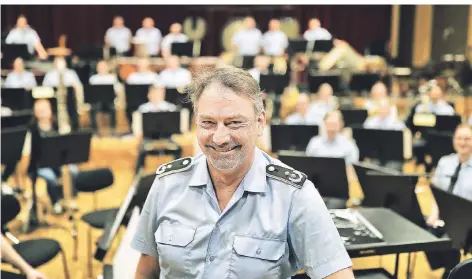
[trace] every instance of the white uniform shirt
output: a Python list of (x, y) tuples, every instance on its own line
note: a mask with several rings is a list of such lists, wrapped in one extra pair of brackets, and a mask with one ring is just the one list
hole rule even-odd
[(306, 156), (323, 157), (345, 158), (346, 162), (351, 164), (359, 161), (359, 150), (357, 146), (353, 141), (340, 134), (335, 137), (334, 142), (330, 142), (327, 136), (316, 136), (311, 139), (307, 147), (306, 152)]
[(406, 127), (404, 123), (400, 121), (393, 117), (389, 116), (383, 119), (381, 117), (377, 116), (373, 116), (368, 118), (367, 118), (363, 125), (364, 128), (369, 129), (393, 130), (400, 131), (405, 129)]
[(17, 28), (13, 28), (9, 33), (5, 41), (8, 44), (26, 44), (28, 48), (28, 50), (30, 54), (34, 54), (35, 49), (34, 47), (37, 42), (41, 40), (40, 39), (36, 31), (30, 27), (28, 25), (27, 27), (23, 29)]
[(235, 33), (232, 38), (232, 43), (237, 46), (239, 55), (244, 56), (255, 56), (259, 54), (260, 50), (262, 34), (260, 30), (256, 28), (251, 29), (243, 29)]
[(182, 68), (172, 69), (166, 69), (162, 71), (159, 75), (160, 80), (161, 84), (167, 88), (182, 88), (190, 84), (192, 76), (190, 72), (186, 69)]
[(18, 72), (11, 72), (8, 74), (4, 84), (4, 87), (9, 88), (32, 88), (37, 86), (37, 82), (32, 72), (24, 71), (20, 73)]
[(161, 44), (161, 48), (164, 50), (171, 50), (172, 43), (184, 43), (188, 41), (188, 37), (184, 34), (180, 33), (178, 34), (174, 34), (170, 33), (165, 36), (164, 37)]
[[(74, 70), (70, 69), (65, 69), (63, 76), (63, 80), (64, 84), (66, 87), (73, 86), (81, 84), (80, 80), (77, 74)], [(59, 83), (59, 71), (56, 69), (51, 69), (51, 70), (47, 72), (43, 80), (43, 86), (45, 86), (58, 87)]]
[(304, 39), (308, 41), (325, 40), (331, 40), (332, 38), (332, 36), (328, 30), (320, 27), (314, 30), (309, 30), (305, 31), (304, 36), (303, 34)]
[(283, 32), (279, 30), (277, 31), (269, 31), (265, 33), (262, 37), (262, 45), (264, 50), (264, 54), (271, 56), (279, 56), (283, 55), (285, 50), (288, 46), (288, 39), (284, 32)]
[(156, 55), (159, 53), (160, 43), (161, 45), (162, 36), (161, 31), (157, 28), (154, 27), (149, 29), (143, 28), (138, 29), (135, 36), (136, 39), (145, 42), (146, 48), (149, 55)]
[(95, 74), (89, 78), (89, 84), (94, 85), (114, 85), (116, 82), (117, 84), (117, 78), (115, 75), (111, 74), (99, 75), (101, 74)]
[(131, 73), (128, 77), (126, 82), (129, 84), (156, 84), (154, 85), (160, 84), (160, 79), (158, 74), (154, 72), (149, 71), (147, 72), (137, 72)]
[(111, 47), (117, 48), (116, 49), (118, 53), (122, 53), (127, 52), (130, 48), (130, 43), (132, 36), (132, 34), (129, 28), (125, 27), (118, 28), (116, 27), (110, 27), (106, 32), (105, 37), (107, 41), (109, 41)]

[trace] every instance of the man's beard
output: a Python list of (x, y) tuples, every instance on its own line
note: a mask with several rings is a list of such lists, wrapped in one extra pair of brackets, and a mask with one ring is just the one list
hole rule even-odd
[[(214, 143), (208, 144), (205, 145), (206, 153), (207, 157), (214, 168), (221, 170), (228, 170), (233, 169), (239, 166), (242, 162), (244, 158), (244, 153), (241, 145), (232, 141), (220, 146)], [(229, 151), (230, 154), (225, 154), (226, 151)]]

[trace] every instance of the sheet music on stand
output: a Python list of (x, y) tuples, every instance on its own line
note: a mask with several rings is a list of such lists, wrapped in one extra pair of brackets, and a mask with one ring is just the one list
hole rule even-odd
[(385, 243), (383, 236), (362, 214), (355, 210), (349, 209), (333, 209), (329, 211), (332, 218), (344, 244), (344, 245), (354, 246), (352, 245), (372, 246), (376, 246)]

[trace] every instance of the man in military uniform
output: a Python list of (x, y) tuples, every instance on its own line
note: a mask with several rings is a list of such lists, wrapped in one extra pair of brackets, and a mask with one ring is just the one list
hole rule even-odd
[(270, 157), (256, 147), (256, 140), (262, 133), (266, 119), (260, 89), (256, 81), (246, 71), (232, 67), (223, 67), (199, 76), (190, 86), (189, 92), (195, 111), (197, 126), (197, 140), (204, 153), (194, 158), (183, 158), (161, 166), (157, 169), (157, 175), (143, 208), (137, 232), (132, 242), (132, 247), (142, 253), (137, 269), (135, 278), (290, 278), (302, 267), (311, 278), (354, 278), (351, 268), (352, 264), (327, 209), (315, 187), (303, 174)]

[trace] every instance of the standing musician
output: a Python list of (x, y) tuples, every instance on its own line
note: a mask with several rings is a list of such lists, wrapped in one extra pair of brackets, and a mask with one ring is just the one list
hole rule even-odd
[(237, 51), (238, 55), (243, 56), (256, 56), (260, 53), (261, 45), (262, 32), (256, 27), (256, 23), (253, 17), (246, 17), (244, 20), (244, 28), (235, 33), (232, 38), (232, 42), (233, 46)]
[(304, 39), (308, 41), (325, 40), (331, 40), (332, 36), (328, 30), (322, 27), (321, 26), (320, 20), (317, 18), (311, 18), (308, 24), (309, 28), (309, 29), (305, 31), (304, 36), (303, 34)]
[(262, 46), (264, 54), (270, 56), (283, 56), (288, 45), (288, 39), (285, 33), (280, 30), (280, 21), (277, 19), (271, 19), (269, 23), (269, 29), (262, 37)]
[(161, 44), (162, 54), (162, 55), (165, 59), (171, 55), (171, 49), (172, 43), (184, 43), (188, 41), (188, 36), (182, 33), (181, 34), (182, 27), (180, 23), (173, 23), (170, 27), (169, 29), (170, 33), (165, 36), (164, 37)]
[(256, 81), (245, 70), (226, 66), (201, 75), (191, 84), (189, 92), (195, 110), (198, 142), (204, 154), (177, 160), (159, 167), (152, 187), (145, 202), (131, 246), (142, 254), (135, 275), (135, 279), (154, 278), (216, 278), (233, 277), (249, 279), (264, 278), (290, 278), (302, 267), (311, 278), (353, 279), (352, 264), (325, 204), (311, 181), (303, 174), (294, 170), (268, 155), (256, 147), (257, 138), (261, 136), (266, 120), (260, 89)]
[(35, 49), (40, 59), (47, 59), (48, 55), (42, 44), (40, 39), (36, 31), (28, 25), (27, 19), (24, 15), (20, 15), (17, 19), (16, 26), (8, 34), (5, 40), (6, 44), (26, 44), (29, 52), (32, 55), (34, 55)]
[(158, 28), (154, 27), (154, 21), (151, 17), (147, 17), (143, 19), (141, 28), (137, 30), (135, 37), (136, 40), (144, 42), (148, 55), (154, 57), (159, 54), (162, 37), (161, 31)]
[(129, 53), (131, 45), (132, 35), (130, 29), (125, 26), (123, 17), (119, 16), (115, 16), (113, 20), (113, 26), (109, 28), (106, 32), (104, 40), (105, 40), (105, 45), (110, 47), (114, 47), (119, 55), (124, 55)]

